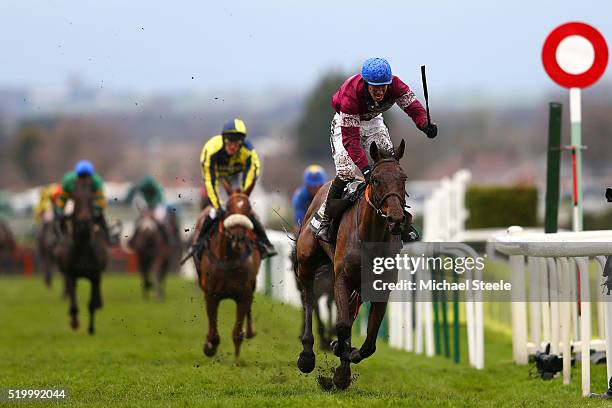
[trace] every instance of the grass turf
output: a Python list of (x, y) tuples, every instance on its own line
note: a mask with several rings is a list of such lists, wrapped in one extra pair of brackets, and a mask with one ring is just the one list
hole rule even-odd
[[(581, 398), (579, 365), (572, 370), (572, 385), (564, 386), (559, 378), (548, 382), (528, 377), (528, 368), (514, 365), (511, 360), (511, 344), (508, 335), (491, 331), (486, 332), (486, 369), (478, 372), (464, 364), (456, 365), (441, 357), (428, 358), (394, 350), (379, 341), (377, 354), (352, 368), (358, 379), (347, 391), (324, 392), (317, 386), (316, 377), (336, 364), (337, 359), (317, 352), (317, 369), (309, 375), (300, 374), (295, 365), (301, 346), (298, 340), (300, 312), (259, 295), (254, 305), (254, 318), (258, 336), (243, 343), (241, 367), (235, 367), (230, 333), (236, 311), (232, 301), (224, 301), (220, 310), (221, 344), (218, 355), (211, 359), (203, 356), (202, 347), (206, 323), (201, 292), (190, 282), (174, 277), (169, 280), (166, 302), (143, 301), (138, 278), (108, 274), (103, 281), (104, 308), (97, 314), (97, 335), (86, 335), (88, 287), (85, 281), (79, 282), (79, 297), (81, 309), (81, 329), (74, 333), (68, 328), (67, 303), (60, 300), (58, 283), (53, 291), (46, 290), (40, 281), (10, 278), (0, 278), (0, 388), (36, 388), (67, 387), (70, 393), (69, 406), (230, 406), (235, 407), (274, 406), (284, 407), (301, 406), (454, 406), (600, 406), (607, 402)], [(605, 366), (593, 366), (592, 371), (592, 391), (605, 391)], [(0, 405), (25, 406), (29, 404), (0, 402)]]

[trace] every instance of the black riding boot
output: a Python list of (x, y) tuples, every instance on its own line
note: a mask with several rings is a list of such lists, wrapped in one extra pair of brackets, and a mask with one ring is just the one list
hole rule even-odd
[(261, 259), (265, 259), (277, 255), (277, 251), (275, 249), (273, 245), (269, 240), (263, 226), (259, 220), (258, 217), (251, 213), (250, 219), (253, 223), (254, 227), (254, 231), (257, 236), (261, 254)]
[(215, 223), (215, 219), (210, 217), (206, 217), (200, 229), (199, 235), (196, 241), (193, 245), (195, 249), (192, 256), (198, 269), (205, 241)]
[(336, 177), (330, 186), (324, 205), (325, 206), (323, 215), (320, 219), (320, 223), (315, 237), (330, 244), (333, 240), (330, 229), (331, 225), (330, 206), (331, 200), (340, 199), (347, 182)]

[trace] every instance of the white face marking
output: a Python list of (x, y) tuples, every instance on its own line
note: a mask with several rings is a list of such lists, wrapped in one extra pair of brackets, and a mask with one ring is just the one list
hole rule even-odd
[(242, 201), (238, 202), (236, 206), (239, 208), (242, 208), (244, 204), (244, 203), (245, 202)]

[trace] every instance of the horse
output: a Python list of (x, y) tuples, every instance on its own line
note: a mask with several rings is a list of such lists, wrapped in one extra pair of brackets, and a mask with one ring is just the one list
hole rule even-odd
[(88, 307), (89, 311), (89, 324), (88, 331), (91, 336), (95, 332), (94, 315), (96, 310), (102, 308), (101, 281), (101, 275), (106, 266), (108, 260), (107, 247), (107, 239), (105, 231), (94, 222), (92, 182), (90, 178), (79, 178), (72, 199), (74, 203), (74, 210), (65, 223), (65, 232), (60, 244), (58, 264), (65, 276), (70, 303), (69, 307), (70, 323), (71, 328), (75, 330), (79, 328), (78, 307), (76, 297), (77, 278), (87, 278), (91, 284), (91, 294)]
[[(305, 330), (301, 340), (303, 348), (296, 363), (302, 373), (311, 373), (315, 366), (315, 355), (313, 351), (312, 316), (314, 301), (314, 290), (315, 272), (322, 265), (332, 260), (334, 272), (334, 291), (338, 316), (336, 325), (337, 341), (332, 346), (333, 353), (339, 357), (340, 365), (334, 370), (333, 385), (342, 390), (349, 387), (351, 380), (350, 363), (356, 364), (375, 353), (377, 335), (386, 310), (388, 297), (383, 301), (372, 302), (369, 313), (367, 332), (367, 336), (361, 348), (357, 349), (351, 346), (351, 329), (360, 303), (361, 267), (361, 254), (364, 242), (378, 242), (401, 246), (400, 235), (405, 225), (411, 221), (410, 217), (405, 216), (405, 183), (407, 178), (399, 163), (404, 153), (405, 144), (403, 139), (398, 148), (392, 151), (380, 151), (375, 143), (371, 143), (369, 151), (373, 162), (371, 177), (364, 193), (353, 206), (346, 210), (339, 221), (335, 246), (318, 240), (310, 228), (301, 228), (296, 244), (297, 267), (296, 276), (302, 288)], [(303, 226), (307, 225), (325, 198), (330, 185), (329, 181), (316, 195), (307, 212)]]
[(16, 249), (16, 242), (13, 234), (8, 224), (2, 220), (0, 220), (0, 261), (9, 265), (11, 264), (11, 256)]
[[(170, 246), (168, 240), (160, 229), (165, 227), (159, 225), (150, 211), (144, 211), (141, 216), (136, 226), (133, 237), (129, 242), (129, 246), (136, 252), (138, 260), (138, 268), (143, 280), (143, 297), (148, 298), (149, 290), (154, 286), (157, 300), (163, 299), (164, 295), (163, 282), (169, 268), (170, 254)], [(153, 278), (153, 283), (151, 283), (151, 275)]]
[[(44, 213), (41, 224), (36, 237), (36, 248), (41, 265), (42, 264), (44, 284), (47, 288), (51, 288), (52, 284), (52, 280), (53, 270), (56, 264), (56, 260), (59, 236), (58, 225), (54, 220), (52, 209)], [(64, 279), (64, 296), (67, 296), (66, 283)]]
[[(224, 179), (223, 184), (228, 196), (224, 218), (219, 222), (206, 243), (203, 255), (200, 260), (199, 281), (200, 286), (204, 293), (208, 322), (208, 331), (203, 349), (205, 355), (211, 357), (215, 355), (220, 341), (217, 325), (217, 316), (219, 301), (228, 298), (235, 300), (237, 307), (236, 321), (232, 333), (232, 337), (234, 344), (235, 364), (239, 365), (240, 349), (244, 336), (248, 339), (255, 337), (256, 333), (253, 326), (251, 310), (256, 283), (256, 279), (261, 260), (260, 252), (257, 245), (252, 223), (248, 217), (252, 210), (249, 199), (250, 189), (244, 192), (239, 188), (233, 190)], [(243, 332), (246, 318), (246, 334)]]

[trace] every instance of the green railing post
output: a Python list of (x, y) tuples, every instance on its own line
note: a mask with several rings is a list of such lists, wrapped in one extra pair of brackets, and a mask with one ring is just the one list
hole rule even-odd
[(549, 103), (549, 130), (548, 141), (547, 164), (546, 196), (545, 201), (545, 233), (556, 233), (558, 228), (559, 185), (560, 181), (561, 132), (562, 104), (554, 102)]

